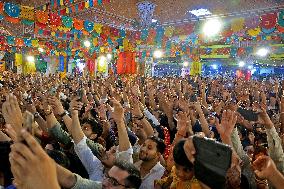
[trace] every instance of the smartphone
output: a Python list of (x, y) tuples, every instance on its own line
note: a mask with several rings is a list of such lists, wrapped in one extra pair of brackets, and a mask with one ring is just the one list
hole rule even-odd
[(51, 96), (55, 96), (56, 94), (56, 88), (52, 87), (49, 92), (49, 93)]
[(190, 102), (197, 102), (197, 96), (198, 95), (194, 94), (190, 96)]
[(82, 101), (83, 95), (83, 90), (82, 89), (78, 89), (77, 92), (77, 97), (79, 97), (79, 101)]
[(225, 188), (226, 180), (226, 176), (227, 172), (231, 165), (231, 161), (232, 151), (230, 147), (221, 143), (217, 142), (213, 140), (199, 137), (193, 137), (193, 143), (195, 147), (196, 152), (194, 165), (195, 177), (202, 182), (208, 186), (213, 189), (221, 189)]
[(34, 136), (34, 131), (33, 126), (34, 122), (34, 118), (33, 114), (27, 111), (26, 111), (24, 115), (24, 121), (23, 128), (27, 130), (29, 132)]
[[(27, 111), (26, 111), (23, 116), (24, 120), (23, 124), (23, 128), (27, 130), (25, 131), (28, 131), (33, 137), (34, 135), (35, 134), (33, 124), (34, 126), (34, 118), (33, 114)], [(20, 142), (21, 140), (23, 144), (27, 145), (27, 143), (24, 139), (20, 139)]]
[(249, 110), (242, 108), (238, 108), (237, 112), (241, 114), (244, 118), (245, 120), (252, 121), (258, 121), (258, 114), (260, 113), (256, 112), (252, 111), (254, 110)]

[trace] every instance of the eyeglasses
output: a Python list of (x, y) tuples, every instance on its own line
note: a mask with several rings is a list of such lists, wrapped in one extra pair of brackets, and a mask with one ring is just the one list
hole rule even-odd
[(104, 174), (104, 179), (105, 179), (113, 186), (122, 186), (126, 188), (127, 188), (127, 186), (119, 183), (115, 178), (109, 176), (107, 172)]

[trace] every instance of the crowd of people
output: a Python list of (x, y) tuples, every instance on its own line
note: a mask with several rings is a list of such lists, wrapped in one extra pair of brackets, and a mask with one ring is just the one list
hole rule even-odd
[[(275, 77), (264, 80), (259, 78), (248, 81), (242, 78), (203, 77), (199, 76), (182, 78), (175, 77), (159, 78), (136, 76), (110, 76), (106, 78), (97, 78), (75, 75), (61, 78), (59, 74), (47, 75), (40, 74), (28, 75), (21, 75), (6, 71), (2, 76), (0, 93), (2, 100), (0, 143), (0, 188), (35, 189), (51, 189), (64, 188), (71, 189), (122, 188), (149, 189), (191, 189), (212, 188), (251, 189), (282, 188), (284, 184), (284, 155), (283, 151), (284, 127), (284, 80)], [(210, 156), (210, 148), (206, 148), (208, 156), (199, 159), (198, 155), (202, 153), (203, 145), (196, 145), (199, 140), (215, 146), (212, 152), (224, 149), (230, 149), (229, 157), (218, 157), (230, 160), (229, 166), (217, 165)], [(221, 174), (219, 174), (221, 169), (226, 171), (224, 182), (220, 182)]]

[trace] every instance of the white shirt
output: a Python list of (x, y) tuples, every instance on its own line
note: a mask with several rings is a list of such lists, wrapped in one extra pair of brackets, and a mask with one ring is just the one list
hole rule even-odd
[[(143, 179), (142, 177), (142, 182), (140, 188), (138, 189), (154, 189), (154, 181), (157, 180), (161, 179), (162, 175), (163, 176), (165, 169), (161, 164), (162, 163), (158, 162), (157, 163)], [(142, 162), (141, 160), (134, 164), (140, 170)]]
[[(89, 176), (89, 179), (95, 181), (101, 181), (103, 180), (104, 172), (104, 167), (100, 160), (94, 155), (89, 147), (86, 142), (87, 137), (85, 135), (84, 137), (78, 144), (74, 144), (74, 148), (76, 153), (87, 171)], [(117, 159), (121, 159), (127, 161), (131, 163), (133, 162), (133, 157), (132, 159), (133, 150), (131, 146), (127, 151), (120, 152), (119, 153), (117, 149), (116, 158)]]

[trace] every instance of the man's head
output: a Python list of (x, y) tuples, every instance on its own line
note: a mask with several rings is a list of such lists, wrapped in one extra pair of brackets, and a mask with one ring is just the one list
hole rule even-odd
[(85, 119), (87, 120), (83, 120), (83, 122), (82, 129), (84, 133), (89, 139), (94, 140), (102, 135), (103, 129), (101, 125), (94, 119)]
[(141, 184), (141, 180), (140, 171), (132, 164), (128, 162), (122, 161), (115, 161), (115, 162), (112, 168), (106, 173), (102, 182), (102, 188), (105, 189), (126, 189), (128, 188), (137, 189), (139, 188)]
[(193, 175), (193, 165), (188, 159), (186, 155), (184, 150), (184, 146), (185, 140), (180, 140), (175, 146), (173, 150), (173, 156), (175, 163), (176, 170), (176, 174), (179, 179), (184, 181), (192, 179)]
[(148, 138), (141, 147), (140, 150), (139, 156), (140, 160), (145, 161), (158, 160), (163, 153), (164, 153), (166, 146), (163, 140), (155, 136), (152, 136)]

